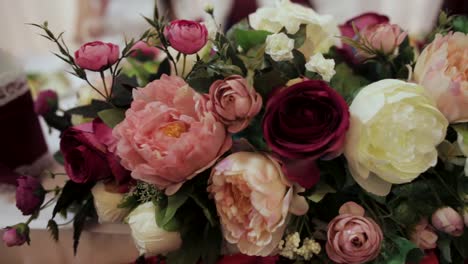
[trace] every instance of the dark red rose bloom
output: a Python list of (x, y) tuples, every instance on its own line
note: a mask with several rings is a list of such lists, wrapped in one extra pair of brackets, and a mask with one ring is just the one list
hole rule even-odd
[(58, 96), (56, 92), (52, 90), (45, 90), (40, 92), (34, 104), (34, 107), (36, 114), (40, 115), (44, 115), (50, 112), (53, 112), (57, 110), (58, 106)]
[[(384, 24), (389, 23), (389, 19), (387, 16), (375, 13), (369, 12), (360, 15), (356, 17), (352, 18), (345, 23), (339, 26), (342, 36), (348, 37), (354, 39), (356, 36), (353, 28), (353, 24), (359, 32), (366, 27), (375, 25), (380, 24)], [(353, 62), (357, 62), (354, 58), (353, 49), (351, 46), (344, 44), (340, 51), (345, 57), (348, 61)]]
[(112, 130), (99, 119), (95, 119), (94, 121), (69, 128), (63, 133), (60, 144), (60, 149), (63, 154), (65, 163), (64, 166), (67, 173), (71, 180), (77, 183), (95, 182), (102, 179), (114, 177), (118, 184), (126, 183), (130, 178), (130, 172), (124, 169), (120, 164), (119, 158), (113, 153), (115, 149), (115, 140), (112, 135)]
[(28, 176), (22, 176), (17, 179), (18, 185), (16, 189), (16, 205), (18, 209), (22, 211), (23, 215), (30, 215), (37, 211), (43, 202), (45, 195), (45, 191), (41, 184), (39, 179)]
[[(426, 255), (424, 257), (419, 263), (420, 264), (439, 264), (438, 256), (436, 255), (434, 250), (430, 251), (426, 251)], [(409, 264), (416, 264), (414, 263), (406, 263)]]
[(344, 99), (324, 81), (314, 80), (306, 80), (288, 87), (279, 90), (268, 100), (263, 121), (263, 131), (265, 140), (271, 150), (279, 156), (289, 179), (298, 183), (304, 187), (308, 188), (318, 181), (318, 171), (314, 163), (319, 158), (329, 159), (339, 156), (342, 152), (346, 132), (349, 126), (349, 109)]
[(278, 256), (261, 257), (257, 256), (250, 256), (241, 254), (238, 254), (229, 256), (224, 256), (216, 263), (219, 264), (274, 264), (279, 260)]

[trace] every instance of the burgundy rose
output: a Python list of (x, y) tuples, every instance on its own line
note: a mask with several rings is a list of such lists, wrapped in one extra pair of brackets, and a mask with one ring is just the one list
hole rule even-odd
[(324, 81), (314, 80), (306, 80), (277, 91), (267, 102), (266, 111), (263, 121), (263, 131), (265, 140), (272, 151), (280, 156), (289, 179), (298, 183), (304, 187), (308, 188), (318, 181), (318, 172), (314, 164), (316, 159), (323, 158), (333, 158), (341, 154), (346, 132), (349, 126), (349, 113), (348, 106), (343, 98)]
[(75, 52), (75, 63), (81, 68), (93, 71), (102, 71), (108, 68), (118, 61), (119, 55), (119, 48), (117, 45), (110, 43), (106, 43), (99, 41), (93, 41), (95, 42), (90, 42), (83, 45), (77, 50)]
[(56, 92), (52, 90), (44, 90), (39, 93), (37, 98), (34, 104), (34, 107), (36, 114), (40, 115), (44, 115), (50, 112), (54, 112), (57, 110), (58, 106), (58, 96)]
[(270, 256), (266, 257), (254, 256), (250, 256), (242, 254), (236, 254), (234, 255), (228, 256), (224, 256), (216, 263), (219, 264), (274, 264), (279, 260), (278, 256)]
[(22, 176), (16, 180), (18, 185), (16, 189), (16, 205), (18, 209), (22, 211), (23, 215), (30, 215), (37, 211), (43, 202), (45, 195), (45, 191), (41, 184), (40, 180), (29, 176)]
[(208, 34), (206, 27), (202, 24), (198, 22), (186, 20), (174, 20), (167, 25), (164, 30), (164, 34), (171, 46), (176, 50), (184, 54), (193, 54), (197, 52), (204, 47), (207, 42)]
[[(345, 23), (339, 26), (342, 36), (354, 39), (356, 37), (355, 32), (353, 26), (359, 31), (367, 27), (376, 25), (381, 24), (385, 24), (389, 23), (389, 17), (375, 13), (369, 12), (370, 13), (365, 13), (353, 18), (352, 18)], [(340, 50), (345, 57), (349, 60), (353, 62), (355, 61), (354, 57), (353, 48), (347, 44), (343, 44), (343, 46)]]
[(26, 224), (22, 223), (14, 226), (5, 228), (2, 239), (7, 247), (20, 246), (27, 242), (29, 243), (29, 228)]
[(129, 171), (125, 170), (120, 164), (120, 160), (114, 153), (116, 141), (112, 135), (112, 130), (99, 119), (95, 119), (94, 121), (69, 128), (63, 133), (60, 144), (60, 149), (64, 156), (64, 166), (67, 173), (71, 180), (77, 183), (81, 183), (92, 182), (107, 178), (114, 177), (117, 183), (124, 183), (130, 179)]
[(432, 251), (426, 251), (426, 254), (422, 260), (418, 263), (407, 263), (410, 264), (439, 264), (438, 256), (436, 254), (434, 250), (430, 250)]

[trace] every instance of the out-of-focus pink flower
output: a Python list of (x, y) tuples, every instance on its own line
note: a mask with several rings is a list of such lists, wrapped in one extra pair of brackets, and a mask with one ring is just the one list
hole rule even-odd
[(184, 54), (193, 54), (197, 52), (203, 48), (207, 42), (208, 34), (207, 28), (202, 24), (198, 22), (186, 20), (174, 20), (167, 25), (164, 30), (164, 34), (167, 39), (172, 47), (176, 50)]
[(144, 59), (151, 60), (155, 59), (158, 55), (160, 51), (158, 48), (150, 46), (145, 42), (143, 41), (138, 41), (132, 46), (130, 56)]
[(20, 246), (29, 241), (29, 228), (26, 224), (22, 223), (16, 225), (12, 227), (7, 227), (4, 232), (3, 235), (2, 239), (7, 247)]
[[(373, 50), (380, 53), (387, 55), (392, 54), (398, 49), (399, 45), (403, 42), (407, 35), (407, 33), (401, 30), (400, 26), (393, 24), (379, 24), (366, 27), (360, 32), (361, 39), (359, 41), (363, 44), (369, 47)], [(360, 58), (370, 58), (375, 56), (375, 54), (370, 54), (363, 50), (359, 49), (357, 55)]]
[(114, 128), (114, 135), (118, 139), (117, 148), (117, 153), (121, 158), (121, 165), (130, 170), (133, 178), (154, 184), (161, 189), (166, 189), (167, 194), (174, 194), (183, 183), (214, 164), (218, 158), (232, 146), (232, 140), (223, 124), (217, 121), (214, 115), (205, 109), (206, 102), (203, 96), (197, 93), (180, 77), (163, 75), (161, 79), (153, 81), (143, 88), (133, 90), (133, 100), (131, 108), (126, 111), (126, 118)]
[(375, 221), (368, 217), (364, 217), (364, 208), (359, 209), (360, 206), (354, 203), (346, 203), (344, 208), (340, 208), (340, 214), (329, 223), (328, 228), (326, 250), (328, 257), (333, 261), (337, 263), (358, 264), (367, 262), (376, 258), (380, 251), (381, 244), (383, 237), (382, 231)]
[(207, 104), (208, 110), (212, 111), (221, 122), (226, 125), (229, 132), (236, 133), (242, 130), (248, 126), (252, 118), (261, 110), (262, 102), (262, 98), (260, 94), (256, 92), (254, 88), (248, 84), (247, 80), (238, 75), (234, 75), (222, 80), (216, 80), (211, 86), (209, 92), (209, 97), (210, 99)]
[(16, 204), (17, 208), (21, 210), (24, 215), (30, 215), (37, 211), (43, 202), (45, 195), (45, 191), (41, 184), (40, 180), (36, 178), (28, 176), (22, 176), (16, 180), (18, 184), (16, 191)]
[(436, 243), (438, 239), (438, 237), (434, 230), (429, 224), (426, 218), (424, 218), (420, 220), (420, 221), (414, 228), (410, 235), (410, 240), (414, 243), (420, 248), (424, 250), (431, 249), (433, 249), (437, 247)]
[(426, 47), (418, 58), (414, 70), (414, 77), (415, 81), (423, 86), (427, 92), (435, 101), (439, 109), (451, 123), (464, 122), (468, 121), (468, 45), (468, 34), (457, 32), (450, 32), (445, 36), (437, 35), (433, 42)]
[(58, 96), (56, 92), (52, 90), (44, 90), (39, 93), (36, 100), (35, 99), (34, 107), (36, 114), (40, 115), (44, 115), (50, 112), (53, 112), (57, 110), (58, 106)]
[(117, 45), (110, 43), (106, 43), (99, 41), (93, 41), (95, 42), (90, 42), (83, 45), (75, 52), (75, 63), (81, 68), (93, 71), (102, 71), (108, 68), (114, 64), (118, 60), (119, 56), (119, 48)]
[(431, 221), (433, 226), (438, 230), (444, 232), (453, 236), (457, 237), (462, 235), (464, 230), (464, 225), (462, 217), (457, 211), (450, 207), (442, 207), (433, 213)]
[(252, 256), (268, 256), (276, 249), (283, 235), (287, 222), (288, 214), (301, 215), (307, 213), (308, 205), (304, 198), (296, 194), (292, 185), (286, 180), (278, 163), (270, 157), (259, 153), (247, 152), (237, 152), (227, 157), (213, 167), (208, 190), (214, 199), (226, 241), (237, 246), (241, 253)]

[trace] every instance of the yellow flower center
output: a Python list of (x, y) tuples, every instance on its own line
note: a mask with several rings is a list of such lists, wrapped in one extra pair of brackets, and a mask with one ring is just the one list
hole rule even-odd
[(181, 122), (173, 122), (159, 129), (165, 134), (165, 135), (171, 137), (175, 138), (179, 138), (181, 135), (183, 133), (187, 131), (187, 127), (185, 123)]

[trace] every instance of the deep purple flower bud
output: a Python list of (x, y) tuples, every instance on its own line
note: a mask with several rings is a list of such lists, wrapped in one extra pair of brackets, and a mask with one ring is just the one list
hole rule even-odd
[(35, 102), (34, 108), (37, 115), (44, 115), (50, 112), (53, 112), (57, 110), (58, 106), (58, 96), (56, 92), (52, 90), (45, 90), (40, 92)]
[(37, 211), (43, 202), (45, 195), (45, 191), (41, 184), (39, 179), (28, 176), (22, 176), (16, 180), (18, 184), (16, 191), (16, 206), (22, 211), (23, 215), (30, 215)]

